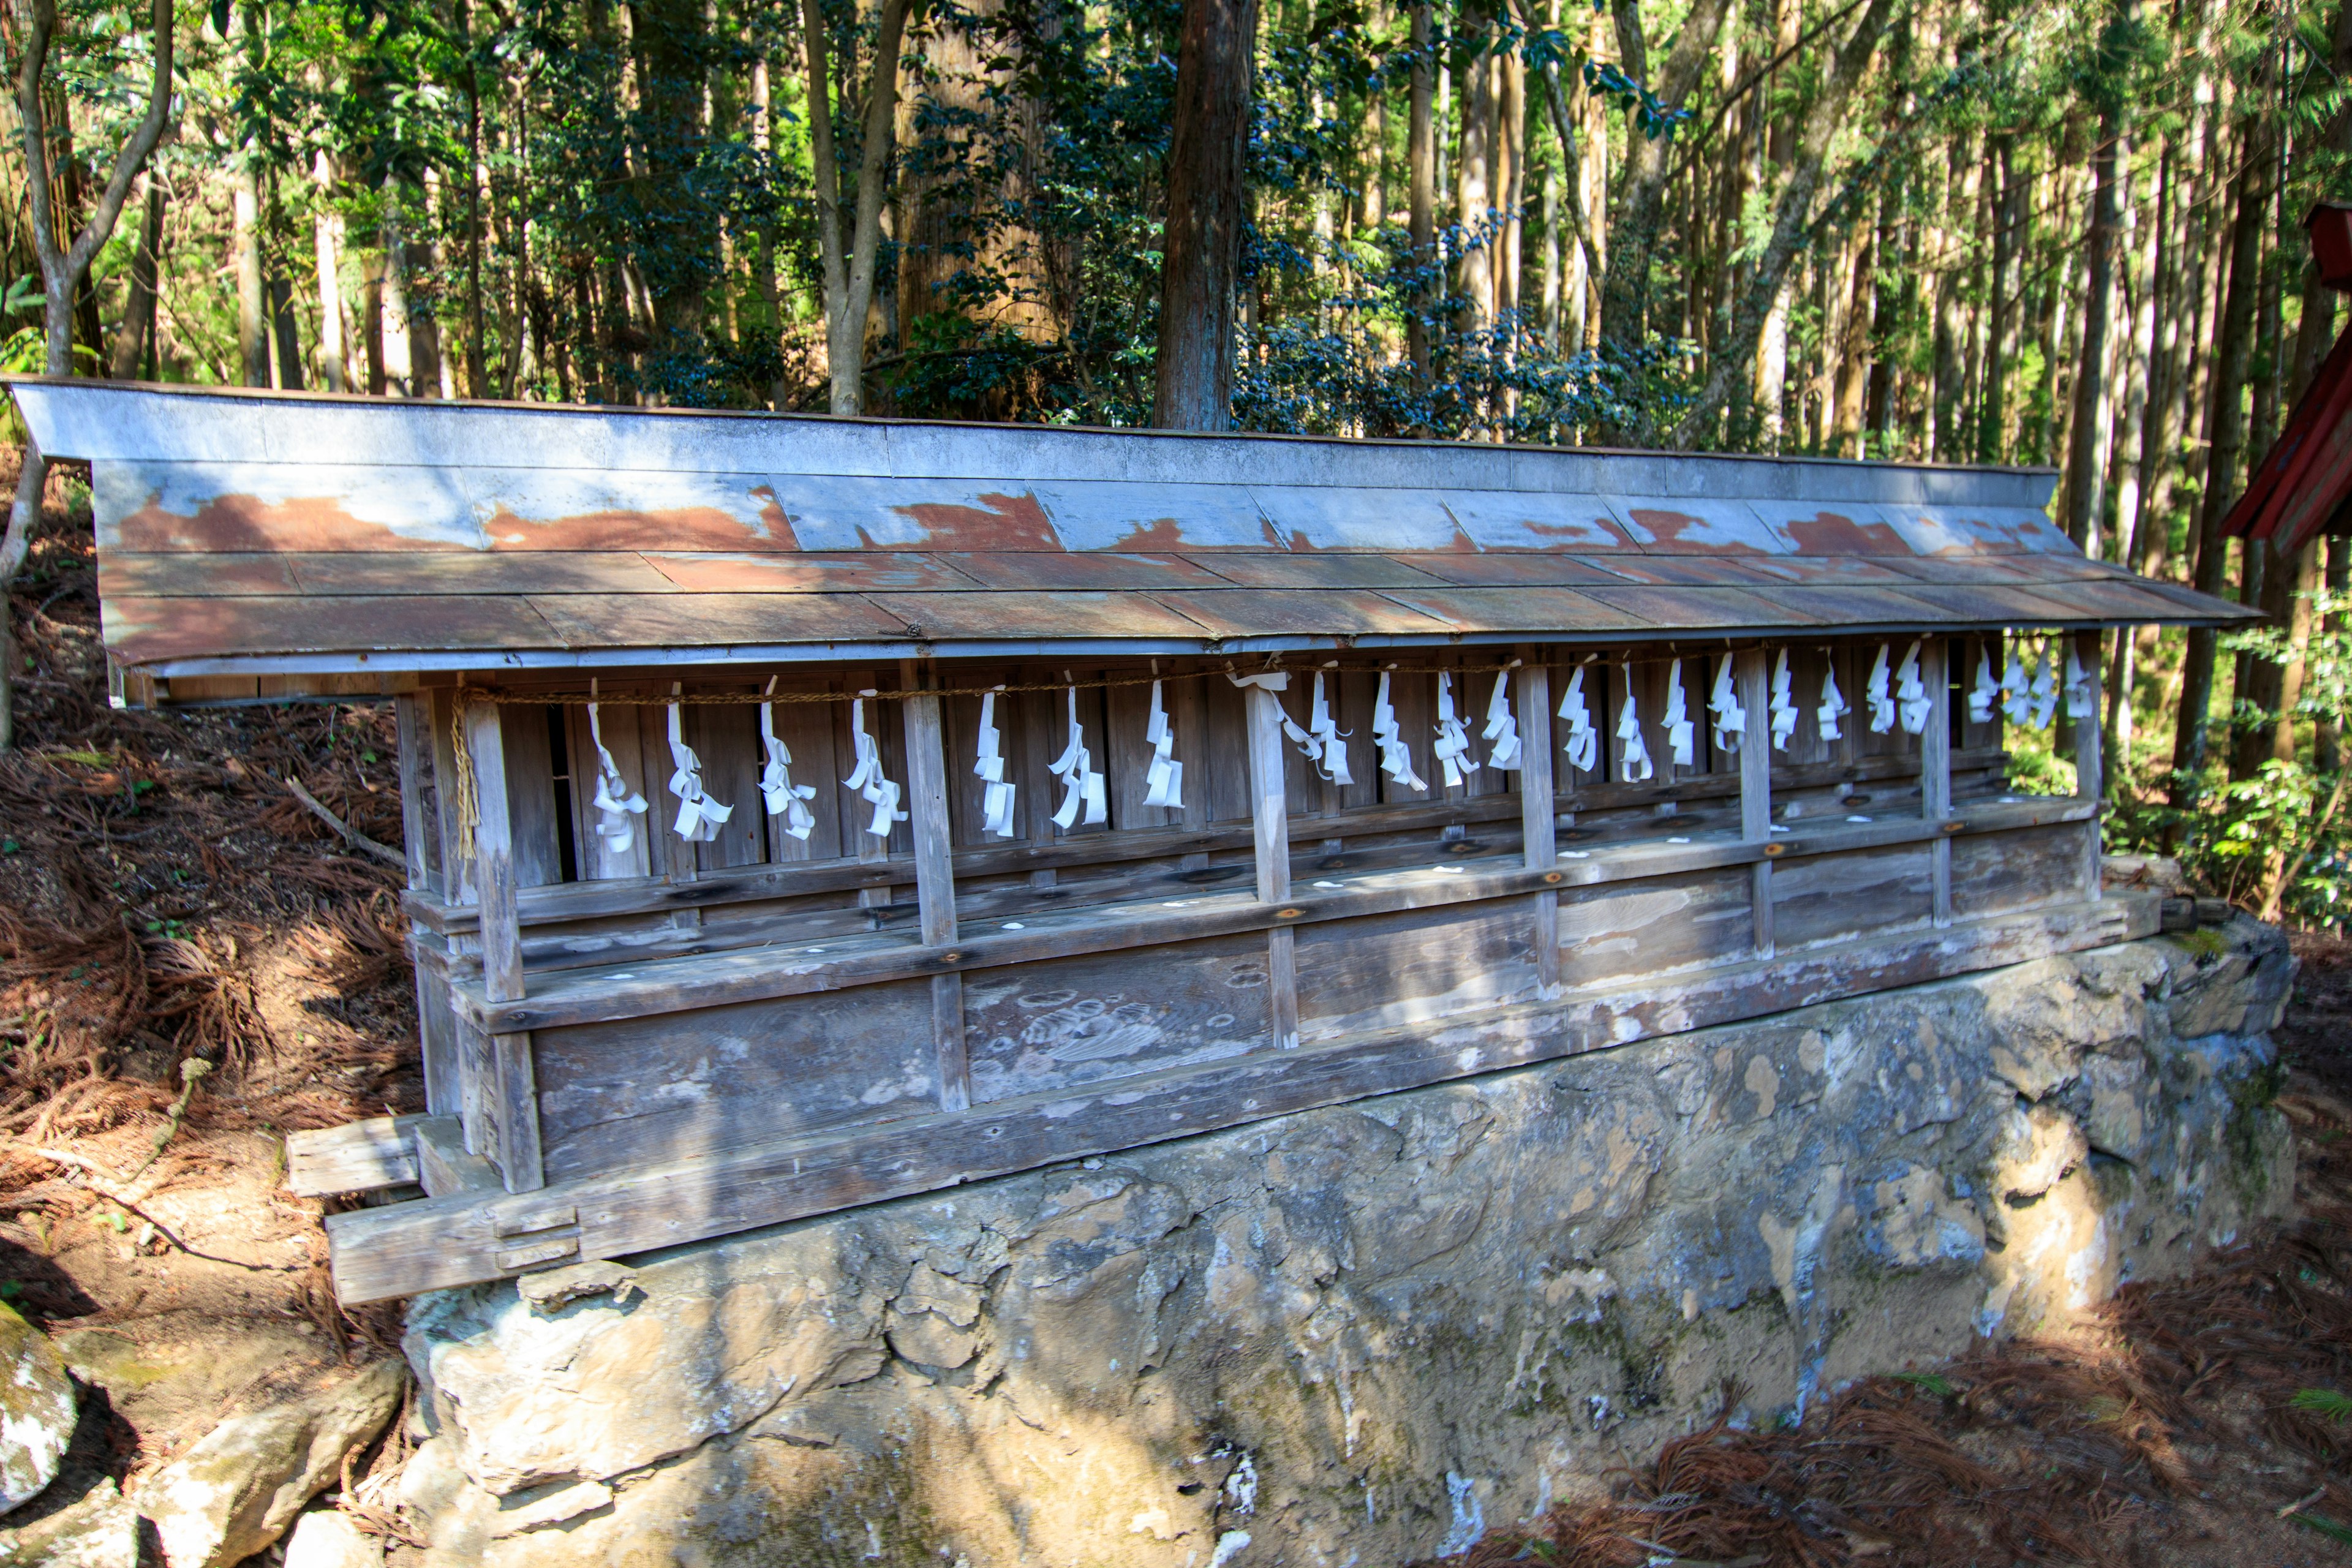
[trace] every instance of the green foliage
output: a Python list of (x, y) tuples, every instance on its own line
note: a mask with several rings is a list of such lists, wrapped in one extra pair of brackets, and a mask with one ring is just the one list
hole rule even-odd
[(2332, 1389), (2309, 1387), (2297, 1390), (2288, 1401), (2293, 1408), (2340, 1425), (2352, 1423), (2352, 1396)]

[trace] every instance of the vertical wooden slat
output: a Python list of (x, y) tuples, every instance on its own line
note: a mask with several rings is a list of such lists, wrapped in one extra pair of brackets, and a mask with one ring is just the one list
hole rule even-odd
[[(1739, 771), (1742, 837), (1748, 842), (1769, 844), (1771, 837), (1771, 749), (1769, 742), (1768, 657), (1760, 647), (1734, 655), (1734, 691), (1747, 719), (1737, 758)], [(1756, 861), (1751, 869), (1751, 909), (1755, 944), (1759, 956), (1770, 956), (1774, 951), (1771, 859)]]
[[(949, 795), (940, 698), (924, 689), (935, 684), (913, 660), (902, 664), (902, 710), (908, 772), (908, 794), (922, 942), (928, 946), (945, 949), (957, 942)], [(969, 1110), (971, 1090), (960, 973), (932, 977), (933, 1034), (940, 1105), (944, 1111)]]
[[(1531, 649), (1517, 678), (1516, 707), (1523, 749), (1518, 782), (1521, 801), (1524, 862), (1530, 870), (1553, 871), (1557, 866), (1556, 817), (1549, 669)], [(1539, 994), (1548, 998), (1558, 992), (1559, 956), (1558, 931), (1559, 894), (1547, 889), (1535, 895), (1533, 948)]]
[[(438, 790), (436, 822), (444, 876), (444, 898), (448, 902), (471, 904), (478, 900), (475, 865), (457, 854), (457, 792), (454, 785)], [(430, 693), (429, 722), (435, 778), (452, 781), (457, 778), (455, 722), (458, 691), (438, 688)]]
[[(2096, 631), (2075, 633), (2074, 652), (2091, 683), (2094, 700), (2090, 705), (2092, 717), (2074, 722), (2078, 797), (2096, 805), (2104, 796), (2103, 736), (2098, 700), (2099, 671), (2103, 668), (2102, 634)], [(2100, 897), (2102, 882), (2102, 824), (2096, 813), (2084, 822), (2084, 896), (2095, 900)], [(2127, 627), (2120, 635), (2130, 635)]]
[[(492, 1001), (512, 1001), (524, 996), (502, 709), (485, 702), (466, 709), (466, 736), (476, 784), (476, 862), (486, 992)], [(489, 1037), (499, 1165), (509, 1192), (531, 1191), (542, 1185), (535, 1086), (529, 1034), (505, 1034)]]
[[(1276, 695), (1254, 685), (1244, 691), (1247, 721), (1248, 773), (1254, 820), (1258, 899), (1279, 903), (1290, 897), (1290, 859), (1287, 829), (1287, 800), (1282, 710)], [(1268, 933), (1268, 1017), (1274, 1043), (1277, 1048), (1294, 1048), (1299, 1043), (1293, 929), (1280, 926)]]
[[(1931, 706), (1921, 737), (1922, 816), (1930, 822), (1944, 822), (1951, 816), (1951, 711), (1948, 644), (1945, 638), (1928, 637), (1921, 645), (1919, 674)], [(1951, 924), (1951, 838), (1942, 836), (1933, 842), (1930, 852), (1934, 923), (1939, 927)]]
[[(425, 891), (440, 879), (432, 869), (427, 847), (437, 843), (438, 826), (427, 804), (432, 753), (431, 701), (421, 694), (395, 698), (404, 847), (409, 888)], [(451, 1114), (461, 1099), (445, 966), (423, 961), (416, 949), (423, 930), (412, 923), (409, 939), (419, 1023), (420, 1049), (428, 1110), (438, 1115)]]
[(426, 779), (429, 775), (429, 704), (418, 695), (404, 695), (394, 698), (406, 885), (411, 890), (425, 890), (431, 879), (426, 847), (430, 829), (425, 814)]

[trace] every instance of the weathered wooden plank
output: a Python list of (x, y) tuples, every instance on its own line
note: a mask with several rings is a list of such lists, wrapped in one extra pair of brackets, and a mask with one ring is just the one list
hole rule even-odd
[(1775, 867), (1772, 887), (1775, 938), (1780, 951), (1857, 938), (1873, 932), (1896, 931), (1932, 921), (1930, 843), (1911, 843), (1796, 859), (1784, 858)]
[[(2103, 633), (2094, 630), (2074, 633), (2074, 653), (2091, 683), (2090, 716), (2074, 723), (2077, 798), (2097, 805), (2103, 799), (2105, 776), (2099, 676), (2104, 668)], [(2082, 860), (2083, 896), (2096, 900), (2102, 890), (2102, 844), (2100, 820), (2095, 814), (2084, 824)]]
[(421, 1062), (427, 1110), (434, 1115), (457, 1115), (463, 1102), (458, 1023), (453, 1011), (446, 947), (440, 939), (412, 928), (409, 938), (419, 1030)]
[(562, 882), (553, 784), (554, 767), (550, 732), (549, 710), (541, 706), (501, 704), (492, 710), (499, 718), (504, 756), (509, 837), (515, 884), (518, 889)]
[[(1279, 903), (1290, 898), (1290, 852), (1287, 837), (1287, 772), (1279, 695), (1257, 685), (1245, 689), (1247, 772), (1252, 800), (1257, 898), (1262, 903)], [(1269, 1034), (1278, 1048), (1292, 1048), (1299, 1037), (1295, 955), (1290, 931), (1276, 928), (1266, 937), (1267, 1014)]]
[[(1743, 711), (1745, 725), (1735, 758), (1740, 783), (1741, 837), (1748, 842), (1769, 845), (1772, 828), (1772, 760), (1769, 721), (1769, 667), (1767, 650), (1757, 647), (1734, 654), (1734, 694)], [(1750, 868), (1752, 935), (1755, 953), (1769, 959), (1775, 952), (1773, 861), (1767, 858)]]
[(410, 889), (425, 890), (433, 881), (434, 870), (430, 850), (434, 836), (429, 818), (430, 740), (430, 701), (416, 693), (394, 698), (406, 885)]
[[(1524, 865), (1532, 871), (1549, 870), (1557, 865), (1557, 803), (1553, 768), (1566, 761), (1556, 754), (1552, 736), (1553, 714), (1549, 669), (1536, 649), (1523, 649), (1515, 698), (1524, 759), (1518, 783)], [(1538, 993), (1552, 995), (1559, 984), (1558, 898), (1545, 890), (1529, 900), (1534, 923), (1530, 942)]]
[(1730, 964), (1679, 984), (1643, 984), (1498, 1012), (1436, 1032), (1416, 1029), (1183, 1068), (1117, 1083), (1115, 1094), (1056, 1091), (998, 1102), (982, 1111), (928, 1114), (854, 1132), (794, 1138), (574, 1183), (527, 1196), (439, 1199), (361, 1210), (327, 1218), (338, 1296), (352, 1305), (499, 1279), (547, 1264), (509, 1238), (544, 1235), (558, 1258), (620, 1257), (1263, 1118), (1560, 1057), (2153, 933), (2158, 923), (2158, 900), (2130, 895), (1795, 957)]
[(1426, 1024), (1536, 998), (1541, 984), (1532, 942), (1535, 929), (1521, 906), (1507, 905), (1406, 911), (1318, 924), (1295, 932), (1299, 1040), (1309, 1043), (1367, 1031)]
[[(902, 687), (910, 693), (901, 703), (908, 772), (908, 789), (917, 879), (919, 938), (927, 947), (945, 947), (957, 941), (957, 910), (951, 859), (950, 808), (940, 699), (920, 688), (929, 684), (928, 674), (910, 662), (902, 668)], [(971, 1105), (971, 1089), (962, 1015), (961, 974), (934, 975), (931, 984), (931, 1037), (936, 1058), (934, 1075), (940, 1105), (944, 1111), (964, 1109)]]
[(500, 1175), (488, 1160), (466, 1151), (462, 1125), (453, 1117), (415, 1118), (410, 1139), (410, 1152), (419, 1182), (429, 1197), (506, 1191)]
[(287, 1168), (285, 1185), (295, 1195), (312, 1196), (379, 1190), (418, 1181), (417, 1163), (408, 1136), (424, 1116), (376, 1117), (330, 1129), (296, 1131), (286, 1137)]
[(499, 1164), (508, 1192), (532, 1192), (544, 1184), (531, 1037), (527, 1032), (496, 1034), (489, 1037), (499, 1102)]
[(941, 1111), (967, 1110), (972, 1102), (973, 1085), (964, 1034), (963, 976), (961, 972), (934, 975), (931, 981), (931, 1033), (936, 1064), (937, 1099)]
[(1571, 990), (1668, 973), (1693, 965), (1736, 961), (1752, 954), (1754, 947), (1751, 883), (1746, 868), (1719, 868), (1609, 884), (1558, 895), (1561, 983)]
[(460, 1086), (459, 1114), (467, 1150), (495, 1162), (499, 1155), (500, 1106), (497, 1091), (497, 1070), (491, 1037), (475, 1024), (460, 1017), (457, 1026)]
[[(1951, 816), (1952, 797), (1951, 740), (1952, 709), (1947, 639), (1930, 637), (1922, 642), (1919, 673), (1931, 707), (1920, 738), (1922, 816), (1938, 823)], [(1951, 847), (1948, 839), (1939, 839), (1930, 846), (1931, 910), (1933, 921), (1941, 927), (1952, 920)]]
[(541, 1031), (536, 1036), (543, 1170), (554, 1182), (763, 1141), (805, 1130), (933, 1110), (937, 1102), (932, 984), (929, 976), (862, 990), (853, 998), (814, 995), (722, 1006), (635, 1020)]
[(435, 826), (444, 873), (443, 899), (449, 906), (464, 906), (470, 920), (477, 899), (476, 868), (471, 859), (459, 854), (456, 753), (459, 740), (456, 718), (457, 693), (446, 688), (432, 689), (427, 695), (434, 776), (437, 784), (447, 780), (446, 787), (436, 787)]
[(1952, 863), (1952, 899), (1957, 916), (1978, 918), (2056, 904), (2081, 897), (2080, 871), (2081, 837), (2085, 824), (2076, 823), (1965, 837), (1948, 844)]
[(761, 863), (767, 858), (766, 818), (759, 782), (765, 757), (757, 731), (757, 708), (749, 704), (710, 704), (686, 708), (684, 729), (702, 764), (701, 778), (708, 797), (734, 808), (714, 839), (694, 846), (698, 877), (723, 868)]
[[(767, 860), (797, 867), (813, 862), (838, 862), (842, 854), (844, 795), (838, 782), (849, 770), (837, 770), (833, 721), (830, 703), (779, 702), (772, 707), (774, 732), (791, 756), (789, 771), (795, 784), (814, 787), (815, 794), (806, 803), (814, 824), (806, 840), (790, 836), (784, 816), (767, 817), (763, 801), (757, 806), (767, 826)], [(784, 679), (775, 682), (778, 696), (825, 689), (824, 681)], [(753, 873), (772, 879), (776, 886), (798, 886), (791, 874)], [(713, 882), (745, 872), (715, 874)]]
[(476, 786), (475, 862), (486, 990), (494, 1002), (521, 997), (524, 984), (516, 901), (517, 877), (509, 808), (512, 798), (506, 763), (503, 709), (477, 703), (465, 709), (466, 739)]
[[(1578, 887), (1753, 864), (1768, 847), (1730, 840), (1683, 843), (1655, 838), (1594, 851), (1547, 873), (1518, 869), (1447, 874), (1432, 869), (1360, 879), (1352, 889), (1278, 901), (1204, 894), (1193, 907), (1171, 911), (1159, 903), (1097, 907), (1036, 921), (1027, 929), (970, 934), (951, 949), (932, 949), (904, 937), (880, 936), (852, 952), (766, 946), (622, 970), (617, 967), (553, 972), (539, 977), (529, 1001), (492, 1002), (478, 982), (461, 981), (451, 989), (464, 1016), (505, 1029), (533, 1029), (880, 983), (918, 975), (993, 967), (1081, 952), (1097, 952), (1526, 894), (1549, 887)], [(1918, 844), (1937, 836), (1940, 826), (1915, 817), (1896, 817), (1862, 825), (1827, 824), (1780, 838), (1786, 861), (1810, 856), (1838, 858), (1884, 845)], [(2081, 818), (2089, 805), (2069, 799), (1971, 807), (1960, 823), (1962, 830), (1981, 831)]]
[(1154, 948), (1147, 954), (1096, 954), (971, 974), (965, 980), (965, 1032), (975, 1103), (983, 1105), (1032, 1093), (1063, 1089), (1262, 1050), (1272, 1045), (1267, 1004), (1269, 977), (1265, 941), (1246, 934)]

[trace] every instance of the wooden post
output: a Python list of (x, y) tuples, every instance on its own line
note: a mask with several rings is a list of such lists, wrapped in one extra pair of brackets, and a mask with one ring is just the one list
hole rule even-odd
[[(486, 994), (491, 1001), (519, 1001), (525, 994), (517, 906), (510, 814), (500, 709), (485, 701), (465, 709), (465, 731), (475, 784), (476, 877)], [(501, 1173), (509, 1192), (534, 1191), (543, 1185), (538, 1110), (529, 1034), (491, 1035), (489, 1044)]]
[[(1519, 774), (1524, 860), (1528, 870), (1557, 872), (1556, 813), (1549, 669), (1538, 650), (1523, 650), (1517, 683), (1517, 720), (1522, 747)], [(1533, 947), (1539, 995), (1549, 999), (1558, 994), (1559, 960), (1558, 931), (1559, 894), (1549, 889), (1535, 895)]]
[[(455, 879), (434, 868), (427, 847), (437, 849), (440, 826), (426, 811), (427, 777), (437, 786), (447, 775), (434, 766), (434, 702), (421, 692), (395, 699), (404, 828), (408, 885), (413, 891), (440, 891)], [(422, 961), (417, 950), (420, 928), (411, 921), (408, 938), (419, 1023), (420, 1053), (428, 1110), (436, 1115), (453, 1115), (462, 1098), (445, 968)], [(436, 797), (446, 790), (434, 788)]]
[[(2075, 758), (2078, 778), (2076, 796), (2096, 805), (2104, 797), (2103, 730), (2099, 716), (2099, 675), (2102, 668), (2102, 633), (2095, 630), (2075, 634), (2074, 652), (2092, 687), (2091, 717), (2075, 721)], [(2102, 890), (2102, 825), (2096, 812), (2085, 820), (2084, 888), (2086, 900), (2098, 900)]]
[[(1739, 750), (1742, 838), (1770, 847), (1771, 807), (1770, 788), (1771, 751), (1769, 712), (1769, 678), (1766, 650), (1757, 648), (1734, 654), (1734, 692), (1747, 720)], [(1759, 957), (1770, 957), (1775, 950), (1770, 858), (1756, 861), (1751, 868), (1751, 917), (1756, 952)]]
[(462, 690), (434, 689), (427, 697), (429, 734), (434, 776), (437, 784), (437, 819), (434, 826), (439, 837), (443, 872), (443, 897), (446, 902), (469, 904), (478, 900), (474, 865), (457, 854), (457, 813), (455, 721)]
[[(952, 869), (950, 811), (940, 699), (929, 689), (924, 671), (911, 660), (902, 666), (903, 713), (920, 934), (925, 946), (942, 950), (955, 945), (958, 931)], [(940, 1105), (944, 1111), (961, 1111), (971, 1107), (971, 1089), (960, 972), (935, 975), (932, 980), (933, 1037)]]
[[(1947, 639), (1931, 636), (1921, 642), (1920, 678), (1931, 706), (1921, 736), (1922, 816), (1927, 821), (1943, 824), (1951, 816), (1950, 686)], [(1949, 836), (1937, 837), (1930, 847), (1932, 918), (1935, 927), (1949, 926), (1953, 918), (1951, 882), (1952, 847)]]
[[(1249, 778), (1255, 833), (1258, 899), (1267, 902), (1283, 902), (1291, 896), (1282, 710), (1277, 694), (1255, 685), (1245, 688)], [(1290, 927), (1277, 927), (1268, 933), (1268, 1013), (1270, 1031), (1276, 1048), (1295, 1048), (1298, 1043), (1294, 934)]]

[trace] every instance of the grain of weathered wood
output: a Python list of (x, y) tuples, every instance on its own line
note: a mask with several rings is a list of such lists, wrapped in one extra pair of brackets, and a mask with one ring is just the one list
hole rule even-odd
[[(1769, 713), (1769, 666), (1765, 649), (1742, 650), (1734, 656), (1735, 695), (1743, 710), (1746, 727), (1736, 757), (1740, 784), (1741, 836), (1750, 843), (1767, 843), (1772, 837), (1773, 795)], [(1765, 858), (1750, 868), (1752, 936), (1756, 956), (1769, 959), (1775, 952), (1776, 932), (1772, 885), (1775, 864)]]
[[(1929, 698), (1929, 712), (1920, 738), (1922, 816), (1939, 822), (1952, 815), (1951, 732), (1953, 715), (1947, 640), (1930, 637), (1922, 642), (1918, 674)], [(1953, 918), (1950, 847), (1948, 839), (1938, 839), (1930, 846), (1931, 905), (1933, 921), (1937, 926), (1948, 925)]]
[(1256, 864), (1256, 890), (1261, 900), (1276, 901), (1289, 898), (1290, 858), (1287, 839), (1286, 776), (1282, 710), (1276, 694), (1255, 686), (1246, 689), (1246, 758)]
[(488, 1160), (467, 1151), (461, 1124), (453, 1117), (414, 1118), (410, 1152), (419, 1182), (428, 1197), (506, 1191), (499, 1173)]
[(2086, 824), (2081, 822), (1965, 837), (1951, 844), (1954, 910), (1959, 918), (1980, 918), (2080, 898), (2080, 844)]
[[(501, 1028), (531, 1029), (885, 982), (917, 975), (1018, 963), (1075, 952), (1099, 952), (1374, 913), (1517, 896), (1550, 886), (1570, 888), (1755, 863), (1767, 847), (1727, 839), (1677, 844), (1654, 839), (1593, 852), (1549, 873), (1525, 870), (1401, 874), (1362, 889), (1274, 900), (1204, 895), (1194, 907), (1171, 910), (1158, 904), (1093, 909), (1024, 930), (971, 934), (950, 950), (929, 949), (908, 938), (883, 938), (845, 956), (795, 948), (728, 952), (632, 969), (625, 975), (611, 968), (549, 973), (536, 979), (528, 1002), (491, 1003), (478, 982), (461, 981), (451, 988), (462, 1014)], [(1826, 823), (1780, 838), (1784, 864), (1809, 856), (1841, 856), (1884, 845), (1918, 844), (1938, 836), (1943, 827), (1912, 816), (1861, 824)], [(1959, 826), (1976, 832), (2084, 818), (2089, 803), (2055, 800), (1971, 806)]]
[(418, 1182), (417, 1164), (408, 1136), (424, 1116), (375, 1117), (333, 1128), (292, 1131), (286, 1138), (287, 1168), (285, 1184), (295, 1195), (310, 1196), (372, 1191)]
[(765, 757), (757, 731), (756, 709), (749, 704), (700, 706), (686, 710), (686, 731), (701, 763), (705, 793), (712, 799), (733, 808), (727, 822), (719, 826), (719, 837), (695, 846), (698, 877), (726, 868), (763, 863), (767, 858), (764, 804), (758, 785)]
[[(949, 793), (940, 699), (922, 689), (933, 683), (910, 661), (901, 671), (901, 688), (911, 693), (901, 702), (908, 771), (908, 786), (919, 903), (919, 935), (927, 947), (945, 947), (957, 941), (957, 912), (952, 865)], [(962, 1015), (962, 982), (960, 973), (936, 974), (931, 981), (931, 1025), (938, 1100), (942, 1110), (963, 1110), (971, 1105), (971, 1092)]]
[[(1518, 782), (1524, 863), (1530, 870), (1550, 870), (1557, 865), (1557, 794), (1554, 782), (1555, 764), (1565, 762), (1554, 749), (1550, 672), (1537, 649), (1521, 649), (1523, 660), (1515, 697), (1524, 759)], [(1538, 987), (1544, 995), (1551, 994), (1559, 985), (1558, 899), (1547, 890), (1529, 900), (1534, 926), (1530, 940)]]
[(1300, 1039), (1310, 1042), (1419, 1023), (1428, 1024), (1534, 999), (1540, 994), (1539, 973), (1524, 905), (1505, 904), (1405, 911), (1318, 924), (1288, 933), (1296, 938)]
[(972, 1100), (972, 1084), (964, 1033), (963, 1001), (963, 975), (957, 972), (931, 977), (931, 1035), (933, 1039), (938, 1105), (943, 1112), (968, 1110)]
[(1927, 924), (1932, 921), (1931, 843), (1916, 842), (1796, 859), (1783, 858), (1775, 868), (1772, 888), (1776, 944), (1781, 952)]
[(509, 834), (516, 888), (534, 887), (563, 881), (553, 784), (553, 766), (548, 709), (537, 706), (502, 705), (492, 710), (499, 719), (504, 753)]
[(489, 1040), (496, 1077), (499, 1132), (499, 1165), (507, 1190), (511, 1193), (533, 1192), (544, 1184), (541, 1152), (540, 1119), (531, 1037), (527, 1032), (492, 1034)]
[(438, 840), (444, 876), (443, 899), (447, 905), (464, 909), (468, 921), (474, 916), (472, 907), (478, 900), (474, 862), (459, 854), (456, 752), (458, 738), (456, 732), (457, 692), (445, 687), (428, 692), (428, 714), (433, 774), (436, 781), (450, 781), (449, 786), (436, 789), (436, 837)]
[(520, 1251), (508, 1237), (577, 1221), (578, 1243), (559, 1257), (616, 1258), (837, 1209), (1287, 1112), (1605, 1047), (2152, 933), (2159, 918), (2157, 900), (2128, 895), (1837, 951), (1728, 965), (1683, 984), (1647, 982), (1559, 1004), (1500, 1010), (1485, 1022), (1433, 1034), (1417, 1030), (1174, 1069), (1158, 1079), (1121, 1079), (1116, 1098), (1055, 1091), (953, 1115), (933, 1113), (847, 1135), (805, 1137), (580, 1182), (523, 1197), (436, 1199), (329, 1216), (337, 1294), (353, 1305), (507, 1276), (537, 1263), (498, 1263), (499, 1253)]
[(1570, 990), (1667, 973), (1693, 965), (1738, 961), (1752, 954), (1754, 944), (1750, 871), (1746, 866), (1723, 868), (1604, 884), (1559, 895), (1558, 925), (1561, 955), (1561, 981)]
[(399, 784), (401, 796), (406, 887), (420, 890), (428, 889), (433, 878), (428, 847), (432, 836), (427, 814), (430, 769), (429, 730), (429, 701), (415, 694), (394, 698)]
[(475, 864), (486, 989), (493, 1001), (520, 998), (524, 985), (516, 902), (517, 881), (509, 814), (509, 793), (500, 708), (477, 704), (465, 710), (466, 736), (476, 787)]
[(499, 1155), (499, 1137), (496, 1062), (490, 1037), (473, 1022), (462, 1017), (457, 1022), (461, 1087), (459, 1114), (467, 1150), (495, 1162)]
[[(2103, 727), (2100, 717), (2098, 674), (2103, 668), (2103, 634), (2095, 630), (2074, 634), (2074, 652), (2090, 682), (2093, 695), (2088, 719), (2074, 723), (2077, 798), (2097, 805), (2104, 796)], [(2095, 900), (2100, 897), (2102, 886), (2102, 849), (2100, 820), (2095, 814), (2083, 827), (2082, 874), (2083, 897)]]
[(418, 1016), (421, 1064), (427, 1111), (436, 1115), (457, 1115), (463, 1101), (457, 1023), (452, 1006), (446, 947), (441, 939), (412, 929), (408, 938)]

